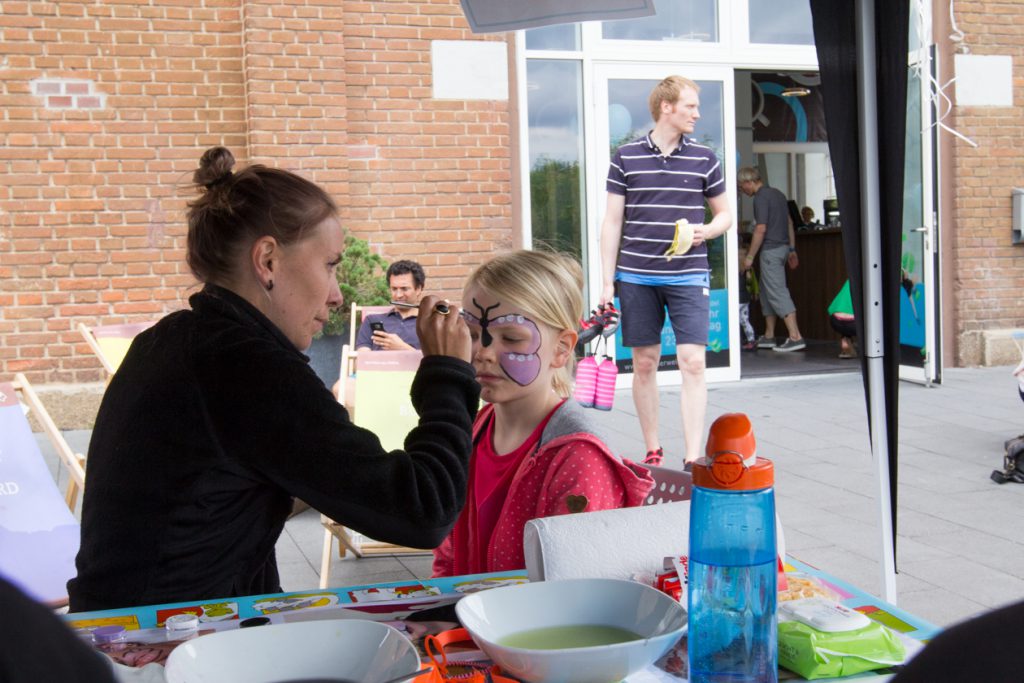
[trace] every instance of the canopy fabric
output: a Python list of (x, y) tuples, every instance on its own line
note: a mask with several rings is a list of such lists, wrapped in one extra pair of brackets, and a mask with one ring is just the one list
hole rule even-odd
[[(884, 411), (885, 434), (871, 433), (871, 440), (882, 439), (888, 446), (889, 486), (893, 544), (895, 554), (897, 501), (899, 350), (899, 301), (907, 104), (908, 35), (910, 2), (904, 1), (876, 3), (874, 24), (875, 64), (858, 65), (857, 11), (862, 1), (810, 0), (823, 95), (829, 148), (834, 171), (842, 225), (843, 244), (850, 281), (858, 337), (862, 346), (861, 362), (868, 412)], [(858, 69), (864, 67), (875, 71), (876, 83), (874, 110), (877, 133), (878, 201), (880, 223), (874, 224), (863, 215), (861, 171), (862, 158), (860, 141), (864, 131), (859, 119)], [(865, 328), (866, 314), (871, 306), (881, 307), (883, 387), (872, 387), (868, 370), (870, 342)], [(880, 242), (881, 291), (871, 292), (864, 276), (863, 265), (868, 258), (863, 249), (863, 237), (875, 236)], [(882, 405), (876, 405), (871, 394), (884, 395)]]

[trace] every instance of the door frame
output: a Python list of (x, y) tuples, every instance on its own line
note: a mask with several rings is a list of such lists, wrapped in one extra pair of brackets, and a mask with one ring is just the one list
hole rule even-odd
[[(908, 70), (917, 69), (920, 74), (919, 94), (921, 105), (921, 117), (918, 133), (921, 137), (921, 187), (922, 225), (917, 227), (913, 234), (919, 235), (922, 242), (921, 249), (922, 285), (924, 293), (924, 311), (925, 356), (922, 366), (899, 364), (900, 379), (930, 386), (934, 383), (941, 383), (942, 365), (940, 342), (940, 308), (938, 304), (939, 284), (939, 242), (937, 213), (936, 168), (937, 151), (936, 128), (934, 122), (934, 100), (933, 96), (934, 70), (933, 49), (929, 43), (908, 54)], [(907, 136), (913, 132), (908, 129)]]

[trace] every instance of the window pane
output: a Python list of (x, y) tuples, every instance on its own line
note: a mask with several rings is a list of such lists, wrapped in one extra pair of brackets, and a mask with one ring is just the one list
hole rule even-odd
[(579, 24), (562, 24), (540, 28), (527, 30), (525, 35), (526, 41), (526, 48), (532, 50), (579, 50)]
[(586, 250), (582, 235), (584, 227), (582, 174), (583, 150), (582, 132), (580, 123), (582, 107), (581, 62), (577, 61), (530, 59), (527, 63), (527, 73), (531, 216), (533, 241), (577, 256), (586, 264)]
[(748, 0), (750, 43), (814, 45), (810, 5), (809, 0), (773, 0), (769, 2), (762, 0)]
[(675, 41), (700, 42), (718, 42), (717, 0), (655, 0), (656, 15), (643, 18), (602, 23), (602, 35), (604, 39), (619, 40)]

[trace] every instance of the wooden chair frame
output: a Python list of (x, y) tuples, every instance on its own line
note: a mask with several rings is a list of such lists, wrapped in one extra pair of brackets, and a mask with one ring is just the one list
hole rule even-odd
[[(116, 363), (106, 353), (98, 341), (94, 330), (99, 330), (108, 326), (100, 326), (90, 327), (81, 322), (76, 326), (79, 332), (88, 345), (90, 349), (100, 362), (109, 377), (115, 373), (122, 359), (117, 359)], [(127, 323), (123, 326), (130, 328), (136, 328), (135, 335), (156, 323), (154, 321), (142, 323)]]
[[(320, 574), (320, 589), (328, 586), (334, 538), (339, 540), (338, 556), (343, 559), (349, 551), (357, 558), (362, 558), (368, 555), (413, 555), (426, 554), (433, 551), (395, 545), (367, 538), (350, 530), (326, 515), (321, 514), (321, 523), (324, 528), (324, 535)], [(355, 347), (356, 338), (361, 320), (364, 315), (383, 313), (391, 310), (391, 306), (353, 306), (351, 311), (349, 343), (343, 347), (337, 398), (346, 408), (354, 419), (356, 409), (353, 391), (358, 351)]]
[(12, 383), (16, 392), (20, 394), (21, 400), (30, 408), (30, 414), (36, 418), (55, 450), (62, 464), (68, 469), (69, 475), (68, 487), (65, 496), (65, 501), (73, 513), (76, 508), (78, 494), (85, 486), (85, 458), (82, 454), (74, 452), (70, 447), (29, 382), (22, 373), (17, 373)]

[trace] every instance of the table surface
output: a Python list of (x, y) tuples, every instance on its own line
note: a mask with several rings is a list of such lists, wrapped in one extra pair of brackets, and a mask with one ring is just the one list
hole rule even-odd
[[(506, 572), (386, 583), (188, 602), (101, 611), (64, 614), (65, 621), (84, 636), (100, 626), (120, 625), (129, 632), (129, 639), (149, 643), (168, 640), (163, 623), (173, 614), (192, 613), (199, 617), (201, 630), (217, 631), (234, 629), (247, 619), (266, 616), (273, 624), (329, 618), (352, 618), (352, 611), (360, 612), (360, 618), (391, 622), (401, 622), (414, 612), (451, 603), (463, 595), (490, 588), (528, 582), (526, 571)], [(937, 627), (918, 618), (814, 567), (787, 557), (786, 574), (808, 575), (834, 592), (844, 604), (889, 627), (912, 640), (927, 641), (939, 632)], [(677, 681), (684, 680), (653, 666), (629, 679), (630, 683), (654, 681)], [(887, 676), (885, 671), (864, 673), (860, 677)]]

